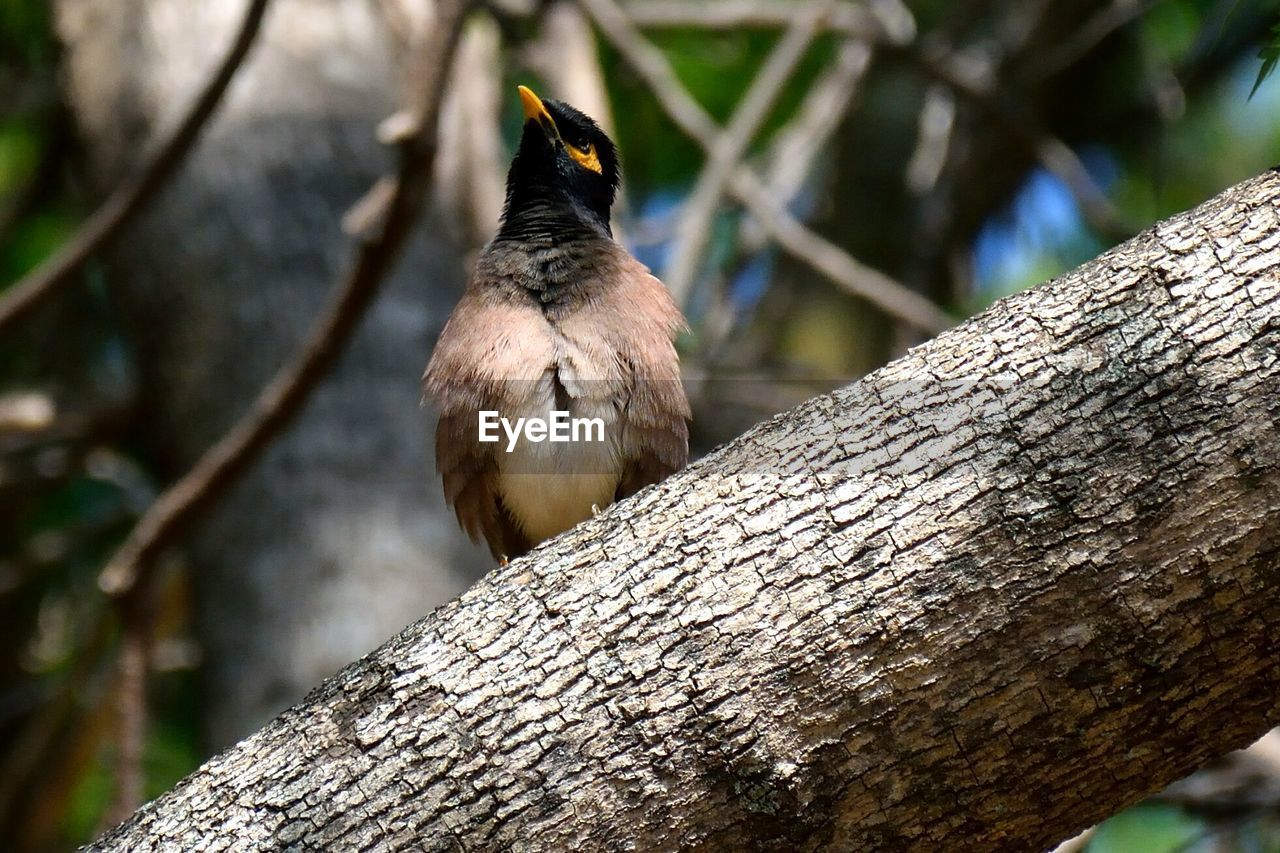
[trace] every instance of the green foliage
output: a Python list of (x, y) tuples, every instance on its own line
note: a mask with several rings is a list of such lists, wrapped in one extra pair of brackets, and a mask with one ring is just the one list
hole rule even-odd
[(1250, 100), (1254, 95), (1261, 85), (1271, 74), (1280, 60), (1280, 21), (1272, 26), (1269, 42), (1260, 50), (1258, 57), (1263, 61), (1249, 95)]
[[(180, 709), (160, 709), (171, 713), (160, 713), (149, 730), (143, 757), (146, 798), (151, 799), (163, 793), (198, 765), (202, 754), (195, 733), (194, 721), (198, 719), (197, 708), (184, 707)], [(104, 744), (98, 755), (84, 765), (68, 800), (68, 806), (62, 820), (61, 829), (67, 844), (80, 845), (92, 840), (101, 828), (103, 816), (110, 803), (115, 786), (113, 760), (109, 746)], [(189, 696), (197, 693), (194, 684), (186, 684), (184, 690)], [(183, 714), (174, 714), (171, 710), (181, 710)]]
[[(5, 102), (0, 105), (0, 222), (5, 222), (10, 208), (33, 186), (52, 136), (57, 88), (54, 81), (56, 49), (48, 0), (0, 0), (0, 91), (5, 91)], [(7, 222), (9, 230), (0, 246), (0, 288), (26, 272), (60, 245), (75, 227), (78, 218), (65, 212), (63, 200), (47, 196), (16, 222)]]
[(68, 801), (68, 806), (63, 818), (61, 828), (65, 838), (72, 844), (82, 844), (92, 840), (111, 799), (114, 783), (109, 765), (104, 759), (88, 763), (77, 780)]
[(1195, 47), (1202, 35), (1203, 19), (1196, 3), (1185, 0), (1155, 4), (1141, 21), (1144, 48), (1150, 60), (1166, 63), (1176, 64), (1185, 60)]
[[(702, 150), (671, 122), (645, 85), (634, 77), (626, 63), (606, 44), (601, 50), (621, 141), (632, 141), (624, 150), (628, 187), (639, 192), (686, 186), (693, 180), (703, 161)], [(723, 126), (780, 36), (767, 30), (746, 30), (717, 33), (676, 29), (651, 33), (654, 43), (661, 48), (691, 95)], [(834, 54), (836, 39), (829, 37), (817, 38), (794, 76), (788, 81), (759, 138), (766, 139), (790, 117), (812, 83)]]
[(1274, 121), (1275, 110), (1280, 109), (1280, 90), (1262, 92), (1256, 101), (1242, 97), (1247, 73), (1247, 60), (1242, 60), (1238, 72), (1231, 74), (1188, 103), (1184, 115), (1147, 142), (1125, 149), (1125, 165), (1113, 190), (1114, 201), (1133, 221), (1150, 222), (1190, 208), (1218, 190), (1273, 166), (1280, 143), (1280, 125)]
[(32, 269), (49, 256), (71, 236), (78, 224), (79, 219), (67, 211), (55, 208), (46, 208), (32, 214), (14, 225), (11, 240), (0, 249), (0, 281), (7, 283)]
[(1143, 805), (1128, 810), (1110, 819), (1098, 827), (1087, 848), (1088, 853), (1181, 853), (1207, 832), (1203, 822), (1189, 816), (1179, 808), (1159, 805)]
[(36, 169), (40, 158), (42, 139), (38, 128), (26, 121), (10, 121), (0, 124), (0, 197), (10, 194), (22, 186)]
[(0, 59), (0, 65), (19, 64), (42, 67), (53, 60), (55, 46), (50, 18), (52, 4), (46, 0), (0, 0)]
[(191, 668), (157, 674), (150, 680), (149, 705), (153, 716), (144, 753), (145, 798), (152, 799), (165, 792), (195, 768), (206, 755), (200, 739), (200, 723), (202, 719), (202, 708), (197, 672)]

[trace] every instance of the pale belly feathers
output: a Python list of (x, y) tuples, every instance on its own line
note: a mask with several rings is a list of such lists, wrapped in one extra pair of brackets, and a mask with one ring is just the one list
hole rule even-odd
[(602, 509), (612, 503), (621, 477), (623, 464), (620, 446), (621, 423), (617, 406), (606, 397), (572, 398), (556, 400), (554, 377), (549, 373), (545, 380), (532, 385), (524, 400), (501, 414), (514, 424), (519, 417), (549, 419), (553, 410), (568, 411), (571, 418), (599, 418), (604, 424), (603, 441), (531, 442), (522, 436), (510, 453), (504, 444), (497, 452), (498, 489), (504, 506), (526, 535), (535, 541), (552, 537), (591, 516), (593, 506)]

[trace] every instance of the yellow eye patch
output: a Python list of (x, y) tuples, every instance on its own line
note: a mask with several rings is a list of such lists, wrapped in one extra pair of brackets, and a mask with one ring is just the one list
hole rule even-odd
[(564, 144), (565, 148), (571, 157), (578, 163), (585, 168), (598, 174), (602, 174), (602, 166), (598, 157), (594, 144), (588, 143), (586, 150), (582, 150), (566, 142)]

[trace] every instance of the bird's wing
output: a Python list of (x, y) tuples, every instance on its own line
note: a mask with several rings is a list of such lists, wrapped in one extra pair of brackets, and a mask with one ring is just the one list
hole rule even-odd
[(454, 310), (440, 336), (423, 378), (424, 394), (438, 405), (440, 414), (435, 443), (435, 457), (446, 500), (473, 542), (483, 537), (495, 557), (518, 557), (533, 547), (501, 502), (496, 457), (500, 444), (479, 442), (479, 412), (486, 410), (504, 412), (512, 400), (525, 393), (552, 358), (547, 326), (536, 308), (513, 304), (472, 284)]
[(601, 272), (601, 281), (590, 302), (565, 321), (564, 332), (578, 341), (594, 341), (608, 356), (621, 378), (621, 432), (619, 448), (623, 463), (615, 499), (628, 497), (643, 487), (657, 482), (687, 464), (690, 409), (681, 381), (678, 356), (672, 340), (687, 324), (662, 283), (643, 265), (619, 248)]
[(682, 384), (678, 356), (674, 344), (674, 337), (688, 325), (662, 283), (637, 261), (628, 256), (629, 266), (625, 279), (630, 286), (618, 294), (627, 302), (647, 304), (650, 308), (640, 314), (645, 320), (631, 337), (633, 344), (626, 352), (631, 374), (631, 391), (626, 404), (622, 450), (625, 461), (622, 477), (617, 490), (617, 499), (628, 497), (646, 486), (659, 482), (687, 464), (691, 410)]
[(482, 444), (477, 441), (477, 420), (479, 408), (452, 407), (441, 415), (436, 431), (435, 456), (447, 504), (453, 509), (460, 525), (475, 543), (484, 539), (495, 559), (519, 557), (531, 549), (532, 544), (515, 523), (502, 503), (498, 488), (498, 475), (493, 444)]
[(689, 406), (677, 371), (674, 376), (654, 376), (651, 364), (643, 363), (633, 364), (633, 384), (623, 412), (623, 429), (621, 447), (623, 469), (614, 499), (619, 500), (631, 496), (644, 487), (658, 482), (685, 466), (688, 460), (688, 430), (690, 415)]

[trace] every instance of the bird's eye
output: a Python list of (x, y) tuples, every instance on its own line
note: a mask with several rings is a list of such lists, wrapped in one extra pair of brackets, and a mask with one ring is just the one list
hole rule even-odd
[(602, 167), (593, 143), (588, 142), (583, 149), (566, 142), (565, 147), (570, 156), (579, 164), (585, 168), (598, 174), (602, 174)]

